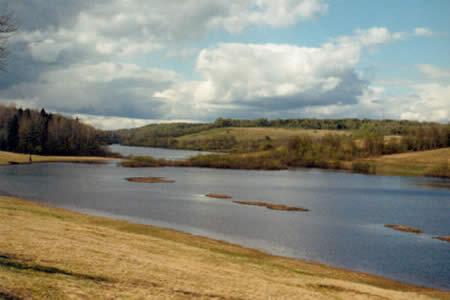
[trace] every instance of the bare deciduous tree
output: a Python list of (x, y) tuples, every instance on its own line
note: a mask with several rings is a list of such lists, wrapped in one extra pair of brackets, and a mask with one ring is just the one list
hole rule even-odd
[(11, 14), (7, 14), (5, 15), (0, 15), (0, 70), (4, 70), (5, 66), (5, 60), (8, 54), (7, 47), (6, 49), (6, 44), (7, 40), (11, 34), (17, 30), (17, 28), (14, 24), (12, 20)]

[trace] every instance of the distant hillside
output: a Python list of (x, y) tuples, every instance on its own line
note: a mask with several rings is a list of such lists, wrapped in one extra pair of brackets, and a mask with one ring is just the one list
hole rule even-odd
[(171, 123), (169, 124), (151, 124), (139, 128), (118, 130), (111, 132), (112, 142), (115, 142), (128, 145), (162, 147), (170, 147), (175, 148), (174, 142), (174, 138), (186, 135), (203, 131), (214, 128), (214, 124), (203, 124), (181, 123)]
[[(436, 123), (424, 123), (413, 121), (340, 119), (336, 120), (318, 119), (266, 120), (268, 119), (246, 120), (225, 119), (219, 118), (214, 123), (192, 124), (188, 123), (154, 124), (135, 129), (121, 130), (111, 132), (112, 142), (138, 146), (146, 146), (187, 149), (244, 152), (266, 150), (286, 144), (293, 138), (305, 135), (317, 137), (336, 134), (352, 135), (356, 139), (362, 139), (369, 135), (383, 136), (385, 140), (389, 140), (392, 144), (399, 143), (403, 137), (421, 137), (429, 132), (443, 135), (441, 130), (448, 131), (450, 126)], [(410, 146), (419, 150), (426, 150), (435, 146)], [(398, 151), (389, 151), (386, 153), (394, 153)], [(446, 140), (443, 144), (448, 144)]]
[(41, 111), (2, 106), (0, 104), (0, 150), (22, 153), (40, 154), (47, 155), (84, 155), (88, 156), (93, 155), (100, 156), (108, 153), (103, 147), (104, 143), (101, 141), (106, 140), (102, 132), (90, 126), (84, 124), (75, 119), (68, 118), (57, 114), (47, 113), (43, 108)]

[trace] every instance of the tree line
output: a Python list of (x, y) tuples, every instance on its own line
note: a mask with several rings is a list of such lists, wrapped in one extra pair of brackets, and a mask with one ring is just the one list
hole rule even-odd
[(336, 119), (315, 119), (311, 118), (299, 119), (278, 119), (270, 120), (265, 118), (261, 118), (252, 120), (247, 120), (224, 118), (218, 118), (212, 123), (215, 128), (232, 127), (266, 127), (289, 128), (309, 129), (320, 130), (345, 130), (371, 132), (386, 135), (405, 135), (410, 133), (420, 127), (428, 127), (432, 126), (439, 127), (449, 127), (449, 125), (444, 125), (439, 123), (429, 122), (424, 122), (405, 120), (388, 120), (358, 119), (354, 118)]
[(92, 127), (82, 123), (77, 119), (68, 118), (58, 114), (47, 113), (43, 108), (41, 111), (13, 107), (0, 106), (0, 150), (23, 153), (51, 155), (105, 155), (109, 153), (103, 146), (104, 134)]
[(362, 158), (367, 158), (380, 155), (429, 150), (447, 147), (450, 147), (450, 131), (449, 127), (443, 126), (432, 125), (425, 127), (418, 127), (409, 131), (407, 135), (390, 138), (378, 133), (368, 133), (362, 136), (329, 134), (322, 137), (306, 136), (308, 135), (292, 138), (286, 147), (282, 148), (278, 154), (279, 158), (284, 159), (289, 166), (322, 167), (332, 166), (338, 162), (356, 160)]

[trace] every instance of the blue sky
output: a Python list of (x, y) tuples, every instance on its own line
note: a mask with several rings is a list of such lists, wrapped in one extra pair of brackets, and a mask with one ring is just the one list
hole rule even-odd
[(187, 0), (183, 2), (155, 0), (71, 1), (51, 3), (44, 0), (37, 0), (27, 4), (0, 0), (0, 9), (14, 13), (20, 30), (9, 39), (10, 54), (7, 72), (0, 76), (0, 102), (47, 109), (79, 116), (84, 120), (102, 128), (130, 127), (163, 120), (211, 121), (218, 117), (253, 118), (263, 117), (272, 118), (340, 118), (344, 117), (410, 119), (448, 123), (450, 106), (450, 0), (390, 0), (377, 1), (355, 0), (242, 0), (220, 1)]

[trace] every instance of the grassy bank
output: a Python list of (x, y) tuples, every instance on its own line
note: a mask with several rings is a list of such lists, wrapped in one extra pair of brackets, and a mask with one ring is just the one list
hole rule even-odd
[(362, 160), (375, 165), (376, 170), (376, 174), (383, 175), (415, 176), (432, 176), (450, 178), (450, 171), (449, 167), (450, 161), (450, 148), (432, 150), (398, 154), (388, 155)]
[(450, 178), (450, 148), (445, 148), (441, 149), (380, 156), (371, 158), (357, 159), (353, 161), (335, 160), (312, 160), (300, 163), (285, 160), (282, 152), (272, 151), (264, 151), (248, 153), (200, 155), (184, 161), (173, 161), (161, 159), (155, 159), (147, 157), (135, 157), (122, 162), (122, 165), (126, 167), (162, 167), (167, 166), (190, 167), (222, 168), (227, 169), (275, 170), (287, 169), (293, 167), (306, 167), (330, 169), (345, 170), (362, 173), (381, 175), (416, 176), (430, 176), (446, 178)]
[(330, 299), (413, 299), (450, 298), (450, 293), (441, 291), (416, 287), (361, 273), (352, 272), (303, 261), (273, 256), (257, 251), (222, 242), (164, 229), (80, 214), (61, 209), (52, 208), (13, 198), (0, 197), (0, 287), (0, 298), (68, 298), (99, 299), (110, 298), (144, 298), (183, 299), (190, 298), (213, 299)]
[[(111, 159), (109, 158), (100, 157), (78, 156), (50, 156), (32, 155), (32, 163), (55, 162), (71, 162), (90, 163), (105, 162)], [(0, 151), (0, 165), (7, 165), (12, 163), (15, 164), (25, 164), (29, 163), (29, 155), (25, 154), (15, 153), (10, 152)]]

